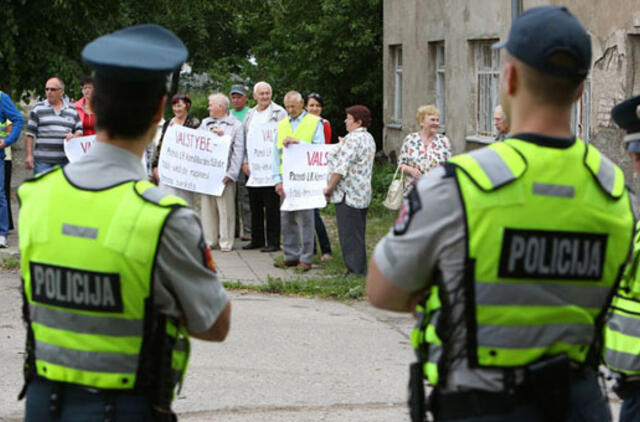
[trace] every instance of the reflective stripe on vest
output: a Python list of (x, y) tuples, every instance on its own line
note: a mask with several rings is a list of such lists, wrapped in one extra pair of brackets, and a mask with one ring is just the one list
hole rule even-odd
[(18, 193), (21, 203), (19, 230), (23, 286), (28, 305), (29, 326), (34, 338), (33, 358), (37, 375), (55, 381), (66, 382), (102, 389), (134, 389), (136, 385), (146, 317), (145, 306), (150, 295), (153, 264), (163, 225), (173, 206), (186, 205), (182, 199), (165, 195), (148, 182), (127, 182), (104, 190), (88, 191), (76, 188), (67, 181), (61, 169), (57, 169), (21, 185)]
[(547, 355), (567, 353), (573, 361), (583, 362), (594, 339), (595, 321), (602, 312), (628, 255), (633, 229), (633, 218), (629, 196), (624, 186), (623, 173), (595, 149), (578, 140), (568, 148), (550, 148), (515, 139), (509, 139), (501, 143), (452, 158), (466, 215), (468, 255), (465, 286), (474, 301), (473, 307), (465, 307), (473, 320), (473, 334), (466, 340), (470, 365), (493, 367), (516, 367), (525, 366)]
[(604, 342), (604, 362), (611, 370), (629, 375), (640, 375), (640, 274), (639, 270), (640, 264), (640, 225), (636, 230), (633, 257), (630, 265), (626, 269), (618, 290), (612, 301), (603, 334)]
[(319, 121), (319, 117), (309, 114), (311, 113), (306, 113), (294, 132), (292, 132), (291, 124), (288, 116), (286, 117), (278, 123), (277, 141), (277, 146), (280, 156), (280, 175), (283, 171), (283, 151), (282, 153), (284, 139), (291, 137), (307, 143), (312, 143), (315, 132)]
[(423, 371), (424, 375), (433, 385), (437, 384), (439, 376), (439, 372), (438, 368), (442, 357), (442, 343), (437, 333), (442, 309), (438, 286), (433, 285), (431, 288), (425, 304), (417, 306), (416, 310), (419, 316), (417, 323), (411, 334), (411, 342), (419, 361), (423, 363)]

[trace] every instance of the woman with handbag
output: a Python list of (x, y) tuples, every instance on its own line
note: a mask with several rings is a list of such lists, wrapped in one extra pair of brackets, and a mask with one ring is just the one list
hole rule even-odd
[(398, 161), (398, 168), (404, 175), (404, 183), (403, 196), (406, 197), (411, 191), (416, 180), (436, 167), (444, 165), (447, 160), (451, 157), (451, 145), (447, 137), (438, 133), (439, 125), (439, 111), (434, 105), (423, 105), (417, 109), (416, 119), (420, 127), (420, 131), (410, 134), (404, 139)]

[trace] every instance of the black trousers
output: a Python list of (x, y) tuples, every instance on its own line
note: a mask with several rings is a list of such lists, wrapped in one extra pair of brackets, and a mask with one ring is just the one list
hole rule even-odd
[(266, 245), (280, 247), (280, 198), (275, 191), (274, 187), (247, 187), (249, 193), (249, 197), (251, 213), (251, 242), (256, 245), (265, 245), (265, 214), (266, 216)]
[(367, 275), (367, 266), (365, 236), (367, 208), (361, 209), (350, 207), (343, 202), (335, 205), (336, 216), (340, 245), (342, 250), (343, 258), (349, 274)]

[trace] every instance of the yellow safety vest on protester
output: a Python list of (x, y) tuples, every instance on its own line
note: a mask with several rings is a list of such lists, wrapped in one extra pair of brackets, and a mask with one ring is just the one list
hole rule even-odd
[[(167, 196), (147, 181), (127, 182), (103, 190), (86, 190), (75, 187), (68, 181), (59, 167), (22, 184), (18, 193), (21, 204), (19, 236), (26, 319), (28, 326), (25, 372), (26, 381), (35, 376), (50, 380), (101, 389), (145, 391), (162, 375), (171, 378), (170, 389), (181, 379), (186, 369), (189, 349), (187, 332), (177, 319), (157, 314), (153, 307), (153, 269), (160, 237), (166, 220), (173, 210), (187, 204), (179, 198)], [(168, 342), (171, 346), (168, 352), (160, 347)]]
[(640, 223), (639, 221), (634, 246), (633, 259), (631, 263), (626, 269), (622, 280), (612, 300), (604, 330), (604, 351), (603, 356), (605, 364), (613, 371), (629, 375), (640, 375), (640, 271), (638, 267), (640, 263)]
[(300, 140), (304, 142), (311, 143), (316, 130), (319, 119), (318, 117), (310, 114), (311, 113), (306, 113), (306, 114), (296, 128), (295, 132), (292, 132), (291, 124), (288, 116), (286, 117), (278, 123), (277, 142), (277, 146), (280, 156), (280, 175), (283, 171), (283, 167), (282, 152), (284, 139), (291, 137)]
[[(471, 367), (519, 368), (550, 356), (565, 354), (574, 362), (584, 362), (596, 336), (597, 322), (606, 308), (610, 294), (620, 277), (631, 247), (634, 219), (622, 171), (595, 148), (578, 139), (568, 148), (551, 148), (512, 138), (479, 150), (451, 158), (464, 209), (467, 235), (464, 285), (467, 359)], [(444, 312), (452, 313), (445, 287), (434, 285), (424, 306), (418, 309), (424, 314), (411, 338), (423, 365), (423, 373), (434, 386), (445, 372), (448, 364), (441, 349), (451, 328), (442, 324)]]

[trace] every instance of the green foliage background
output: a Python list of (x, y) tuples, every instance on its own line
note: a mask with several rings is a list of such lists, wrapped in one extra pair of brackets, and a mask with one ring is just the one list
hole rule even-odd
[[(370, 130), (380, 145), (382, 129), (382, 0), (327, 0), (305, 1), (283, 0), (135, 0), (6, 0), (0, 10), (0, 18), (3, 23), (3, 35), (0, 39), (0, 87), (15, 97), (28, 93), (41, 94), (47, 77), (58, 75), (66, 82), (66, 94), (74, 98), (80, 97), (80, 79), (90, 70), (81, 62), (80, 55), (85, 44), (99, 36), (133, 24), (156, 23), (169, 28), (185, 42), (190, 54), (188, 62), (194, 72), (207, 72), (213, 82), (207, 89), (227, 92), (231, 84), (241, 82), (250, 86), (261, 79), (272, 83), (276, 102), (281, 103), (285, 92), (294, 88), (304, 95), (316, 91), (323, 96), (325, 104), (324, 116), (331, 121), (335, 137), (344, 134), (344, 107), (355, 104), (365, 104), (372, 110), (373, 120)], [(179, 90), (179, 74), (174, 74), (170, 92)], [(195, 89), (182, 86), (196, 94)]]

